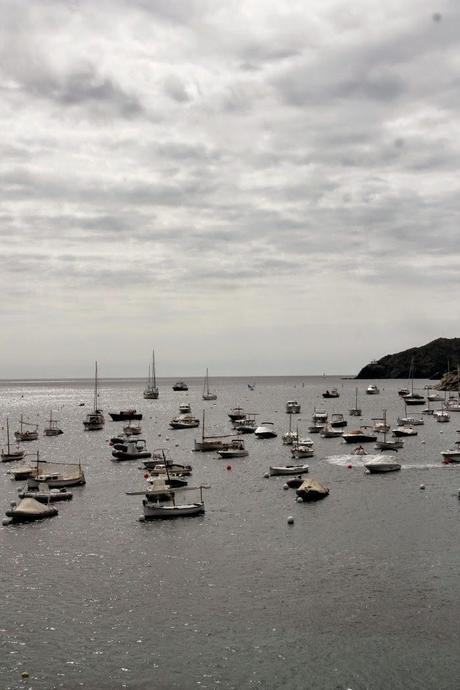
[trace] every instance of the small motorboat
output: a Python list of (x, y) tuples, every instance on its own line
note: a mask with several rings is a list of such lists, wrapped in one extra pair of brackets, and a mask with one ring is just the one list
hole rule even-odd
[(191, 407), (190, 403), (186, 402), (188, 403), (183, 403), (179, 404), (179, 410), (180, 414), (190, 414), (191, 412)]
[(21, 490), (18, 493), (19, 498), (33, 498), (41, 503), (47, 504), (62, 501), (72, 500), (73, 494), (65, 488), (55, 489), (50, 489), (46, 483), (39, 485), (33, 484), (29, 486), (28, 484)]
[(300, 413), (301, 409), (301, 405), (298, 401), (294, 400), (288, 400), (286, 404), (286, 413), (289, 414), (295, 414)]
[(134, 438), (134, 439), (127, 438), (123, 444), (115, 444), (111, 455), (118, 461), (125, 461), (149, 458), (152, 456), (151, 452), (146, 449), (146, 441), (143, 439)]
[(309, 466), (305, 464), (301, 465), (292, 465), (270, 466), (269, 471), (270, 476), (275, 476), (296, 475), (308, 473), (309, 469)]
[(328, 417), (328, 412), (325, 410), (318, 410), (315, 408), (313, 413), (312, 418), (313, 423), (317, 424), (318, 423), (323, 423), (323, 424), (327, 421)]
[[(209, 487), (202, 486), (196, 487), (186, 487), (182, 489), (171, 489), (166, 486), (161, 486), (157, 484), (145, 492), (145, 497), (143, 500), (143, 515), (139, 520), (146, 521), (156, 519), (167, 519), (183, 517), (191, 517), (201, 515), (205, 513), (205, 507), (202, 494), (202, 490)], [(200, 500), (195, 502), (185, 503), (176, 503), (176, 496), (179, 492), (198, 488), (200, 492)]]
[(182, 381), (178, 381), (172, 386), (172, 390), (175, 391), (188, 391), (188, 387), (186, 383)]
[(437, 422), (441, 423), (445, 423), (450, 421), (450, 417), (449, 413), (445, 410), (438, 410), (433, 413), (433, 417), (435, 418)]
[(393, 450), (397, 451), (404, 447), (404, 442), (400, 439), (389, 440), (385, 440), (387, 439), (377, 441), (374, 447), (378, 450)]
[(273, 422), (262, 422), (260, 426), (257, 427), (254, 433), (258, 439), (262, 439), (273, 438), (277, 436), (277, 434), (274, 430), (274, 426)]
[(333, 413), (331, 416), (330, 422), (330, 426), (334, 428), (342, 428), (347, 426), (347, 422), (345, 419), (343, 414), (339, 413)]
[(326, 390), (322, 395), (323, 398), (336, 398), (340, 397), (340, 395), (337, 389), (338, 388), (333, 388), (330, 390)]
[(418, 432), (412, 427), (408, 426), (399, 426), (393, 429), (392, 430), (392, 435), (395, 437), (406, 437), (413, 436), (417, 435)]
[(247, 413), (243, 419), (237, 420), (234, 423), (234, 427), (237, 432), (241, 434), (249, 434), (254, 433), (257, 427), (257, 424), (254, 413)]
[(133, 424), (129, 424), (123, 427), (123, 429), (124, 433), (127, 437), (132, 436), (140, 435), (142, 432), (142, 428), (139, 423), (138, 425)]
[(300, 487), (305, 480), (304, 477), (303, 477), (299, 474), (298, 476), (294, 477), (292, 477), (286, 480), (286, 483), (289, 488), (293, 488), (296, 489)]
[(142, 413), (137, 412), (136, 409), (128, 409), (126, 410), (122, 410), (118, 412), (109, 412), (109, 416), (111, 417), (112, 421), (123, 421), (138, 420), (142, 420)]
[(371, 395), (379, 394), (380, 392), (379, 388), (375, 384), (371, 384), (367, 387), (366, 392), (366, 394)]
[(405, 417), (399, 417), (397, 418), (397, 422), (398, 426), (413, 426), (424, 425), (424, 421), (421, 417), (407, 416)]
[(298, 459), (313, 457), (314, 455), (314, 446), (313, 441), (309, 440), (302, 440), (302, 439), (294, 443), (291, 449), (291, 454), (293, 458)]
[(221, 458), (226, 459), (244, 457), (248, 456), (249, 454), (248, 450), (245, 448), (243, 439), (236, 438), (229, 443), (225, 443), (221, 448), (216, 451)]
[(370, 474), (383, 473), (401, 470), (401, 464), (394, 459), (390, 456), (378, 456), (370, 459), (364, 463), (364, 467)]
[(170, 428), (175, 429), (184, 429), (195, 428), (200, 425), (200, 420), (192, 415), (188, 414), (186, 415), (181, 415), (172, 419), (169, 423)]
[(339, 428), (333, 428), (330, 424), (326, 424), (323, 428), (320, 433), (321, 438), (335, 438), (340, 437), (343, 435), (343, 431)]
[(324, 423), (315, 423), (315, 424), (308, 426), (308, 429), (309, 433), (320, 433), (323, 429), (325, 425)]
[(14, 523), (19, 523), (35, 521), (51, 517), (58, 515), (58, 510), (53, 506), (44, 504), (33, 498), (22, 498), (17, 505), (14, 501), (10, 509), (6, 511), (6, 515)]
[(377, 435), (374, 433), (368, 432), (364, 426), (359, 429), (350, 431), (351, 432), (343, 433), (342, 437), (346, 443), (357, 443), (359, 444), (365, 442), (375, 442), (377, 439)]
[(329, 495), (329, 488), (325, 486), (319, 482), (313, 479), (304, 481), (300, 487), (296, 491), (297, 496), (301, 498), (305, 502), (311, 502), (323, 499), (324, 498)]
[(362, 456), (367, 455), (367, 451), (360, 445), (358, 445), (352, 452), (353, 456), (354, 455)]
[(398, 395), (401, 397), (405, 397), (408, 395), (410, 395), (410, 390), (407, 388), (402, 388), (398, 390)]
[(234, 407), (236, 408), (232, 408), (228, 414), (228, 416), (232, 422), (245, 419), (246, 415), (243, 408), (239, 407)]
[(423, 405), (425, 404), (425, 400), (424, 396), (416, 393), (411, 393), (411, 394), (404, 397), (404, 403), (409, 406), (412, 405), (412, 406), (419, 405)]

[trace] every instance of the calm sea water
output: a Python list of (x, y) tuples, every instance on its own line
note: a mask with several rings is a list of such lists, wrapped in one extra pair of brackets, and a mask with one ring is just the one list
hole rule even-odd
[[(219, 400), (202, 402), (202, 380), (189, 380), (189, 393), (172, 392), (172, 380), (160, 380), (160, 400), (142, 400), (143, 380), (101, 381), (99, 401), (105, 412), (135, 407), (144, 414), (142, 425), (149, 449), (167, 446), (176, 461), (193, 463), (193, 484), (207, 483), (205, 516), (168, 522), (139, 523), (142, 497), (129, 497), (124, 492), (144, 487), (138, 462), (114, 464), (107, 440), (123, 425), (108, 421), (103, 432), (83, 432), (82, 420), (92, 404), (92, 381), (0, 382), (0, 415), (15, 430), (21, 413), (43, 426), (52, 408), (65, 434), (26, 445), (31, 451), (39, 448), (43, 460), (84, 463), (87, 485), (73, 490), (74, 501), (59, 505), (59, 517), (33, 525), (0, 527), (1, 586), (2, 590), (0, 688), (111, 690), (115, 688), (171, 690), (271, 688), (302, 689), (453, 689), (459, 687), (459, 568), (460, 466), (442, 466), (439, 452), (455, 442), (460, 413), (453, 413), (450, 424), (439, 424), (428, 416), (417, 437), (407, 439), (398, 457), (404, 468), (397, 474), (370, 476), (363, 473), (362, 458), (346, 455), (352, 450), (339, 439), (321, 439), (315, 434), (316, 455), (308, 461), (311, 476), (330, 486), (330, 497), (316, 505), (296, 504), (294, 491), (283, 490), (283, 477), (263, 478), (270, 464), (289, 460), (289, 449), (282, 445), (281, 434), (288, 429), (285, 401), (298, 398), (303, 410), (293, 419), (305, 436), (314, 405), (345, 414), (353, 404), (357, 384), (363, 419), (348, 418), (350, 429), (381, 415), (384, 407), (392, 424), (404, 410), (397, 392), (403, 381), (383, 381), (379, 396), (364, 395), (368, 382), (319, 377), (212, 379)], [(167, 424), (186, 400), (198, 416), (206, 409), (207, 433), (231, 432), (227, 414), (234, 405), (259, 413), (259, 421), (274, 421), (280, 437), (266, 441), (245, 436), (250, 457), (232, 461), (231, 470), (214, 454), (191, 453), (194, 438), (200, 437), (201, 429), (170, 431)], [(14, 499), (19, 485), (8, 478), (6, 465), (1, 466), (0, 491), (4, 511)], [(336, 385), (341, 398), (322, 401), (321, 392)], [(23, 670), (31, 675), (22, 682)], [(246, 386), (256, 381), (254, 392)], [(291, 514), (296, 523), (286, 524)]]

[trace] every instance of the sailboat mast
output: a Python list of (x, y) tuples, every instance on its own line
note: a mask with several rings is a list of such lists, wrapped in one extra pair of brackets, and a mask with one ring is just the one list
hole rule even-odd
[(152, 362), (153, 380), (153, 387), (156, 388), (156, 382), (155, 363), (155, 359), (154, 350), (152, 350)]
[(98, 410), (97, 409), (97, 360), (95, 363), (95, 377), (94, 396), (94, 411)]
[(10, 446), (9, 427), (9, 421), (8, 416), (6, 420), (7, 436), (7, 448), (8, 456), (10, 453)]

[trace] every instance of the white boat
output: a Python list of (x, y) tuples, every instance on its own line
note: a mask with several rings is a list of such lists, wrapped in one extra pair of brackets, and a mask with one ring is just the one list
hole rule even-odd
[(445, 406), (445, 408), (450, 412), (456, 412), (460, 411), (460, 399), (456, 398), (450, 398), (446, 401)]
[(404, 444), (402, 440), (398, 438), (395, 438), (391, 440), (387, 440), (387, 434), (390, 429), (389, 425), (387, 424), (386, 411), (384, 408), (382, 420), (383, 424), (383, 440), (378, 440), (375, 445), (375, 448), (379, 450), (395, 450), (396, 452), (403, 447)]
[(324, 423), (327, 421), (328, 417), (328, 413), (327, 411), (323, 409), (319, 410), (315, 408), (312, 417), (312, 421), (315, 423)]
[(367, 471), (372, 474), (383, 473), (400, 470), (402, 465), (394, 459), (396, 458), (389, 456), (378, 456), (370, 459), (364, 462), (364, 466)]
[(10, 443), (9, 428), (9, 421), (7, 417), (6, 421), (7, 441), (7, 445), (6, 452), (2, 447), (1, 454), (1, 462), (9, 462), (23, 460), (25, 453), (19, 446), (19, 444), (16, 445), (16, 450), (13, 450)]
[(52, 418), (52, 411), (50, 411), (50, 416), (49, 420), (48, 425), (44, 430), (44, 435), (50, 437), (57, 436), (63, 434), (63, 431), (57, 426), (58, 420)]
[(191, 412), (191, 407), (190, 403), (186, 402), (188, 403), (183, 403), (179, 404), (179, 410), (180, 414), (190, 414)]
[(241, 434), (247, 434), (254, 433), (257, 427), (256, 418), (255, 420), (256, 413), (251, 413), (247, 412), (244, 419), (237, 420), (233, 422), (236, 431)]
[(142, 432), (142, 428), (140, 424), (138, 422), (137, 426), (136, 424), (129, 424), (123, 427), (123, 430), (126, 435), (127, 436), (131, 436), (140, 435)]
[(118, 461), (125, 461), (150, 458), (152, 454), (146, 449), (146, 440), (136, 438), (132, 439), (128, 438), (121, 444), (115, 444), (111, 455)]
[(445, 397), (445, 396), (438, 392), (434, 393), (428, 393), (427, 398), (427, 400), (431, 402), (444, 401)]
[(358, 388), (356, 388), (355, 391), (355, 407), (350, 409), (349, 408), (349, 412), (350, 416), (356, 416), (360, 417), (362, 414), (362, 410), (358, 406)]
[(413, 426), (424, 425), (424, 421), (423, 418), (419, 417), (411, 416), (406, 416), (404, 417), (398, 417), (397, 420), (397, 424), (400, 426)]
[(239, 407), (234, 407), (236, 408), (232, 408), (228, 414), (229, 417), (232, 422), (245, 419), (246, 415), (246, 414), (243, 408)]
[(272, 438), (277, 436), (277, 434), (274, 430), (274, 426), (273, 422), (262, 422), (260, 426), (257, 427), (254, 433), (257, 438), (261, 439)]
[(243, 439), (237, 438), (228, 443), (225, 443), (223, 447), (216, 451), (221, 458), (226, 459), (244, 457), (248, 456), (249, 454), (248, 450), (245, 448)]
[[(149, 365), (149, 371), (147, 384), (144, 390), (143, 395), (144, 399), (159, 399), (159, 390), (156, 382), (155, 359), (154, 350), (152, 350), (152, 370)], [(151, 376), (151, 371), (153, 372)]]
[(344, 417), (344, 415), (340, 413), (333, 413), (331, 416), (330, 422), (330, 426), (333, 428), (342, 428), (347, 426), (347, 422)]
[(392, 433), (394, 437), (414, 436), (418, 433), (413, 427), (407, 426), (400, 426), (393, 429), (392, 428)]
[(181, 415), (172, 419), (169, 423), (169, 426), (173, 429), (182, 429), (195, 428), (200, 425), (200, 420), (192, 415)]
[(309, 469), (308, 465), (304, 464), (300, 465), (292, 465), (270, 466), (269, 471), (270, 476), (274, 476), (295, 475), (308, 473)]
[(99, 430), (103, 429), (105, 423), (105, 419), (101, 409), (99, 409), (98, 404), (98, 373), (97, 362), (96, 360), (95, 367), (94, 397), (93, 411), (87, 414), (86, 418), (83, 422), (84, 429), (88, 431)]
[(169, 450), (166, 448), (158, 448), (153, 450), (152, 458), (144, 461), (143, 464), (144, 468), (149, 470), (151, 476), (162, 476), (168, 472), (171, 477), (184, 477), (192, 475), (192, 466), (188, 464), (185, 465), (180, 463), (175, 462), (171, 459)]
[(18, 490), (18, 498), (33, 498), (41, 503), (45, 504), (69, 500), (72, 500), (73, 494), (65, 488), (59, 488), (61, 489), (54, 488), (52, 489), (45, 483), (38, 485), (34, 482), (30, 487), (28, 483), (23, 489)]
[(455, 441), (455, 446), (457, 447), (441, 452), (441, 456), (443, 457), (443, 462), (447, 464), (452, 463), (460, 463), (460, 441)]
[(210, 401), (217, 400), (217, 394), (213, 392), (210, 391), (209, 386), (209, 380), (208, 369), (206, 369), (206, 375), (204, 381), (202, 397), (203, 400)]
[[(18, 442), (33, 441), (38, 439), (38, 425), (25, 421), (24, 420), (21, 414), (20, 421), (20, 429), (14, 433), (15, 437)], [(30, 430), (24, 429), (25, 426), (33, 427)]]
[(314, 446), (313, 441), (305, 439), (298, 442), (294, 443), (291, 449), (291, 456), (296, 459), (308, 458), (314, 456)]
[(202, 435), (201, 440), (196, 440), (195, 438), (193, 451), (200, 452), (217, 451), (221, 449), (224, 445), (226, 441), (224, 440), (229, 438), (229, 435), (206, 435), (205, 430), (205, 412), (203, 409), (202, 428)]
[(325, 423), (320, 423), (318, 422), (308, 426), (308, 429), (309, 433), (320, 433), (324, 427), (325, 425)]
[(289, 419), (289, 430), (282, 435), (282, 443), (285, 445), (291, 445), (298, 440), (298, 428), (296, 431), (292, 431), (292, 417), (290, 414)]
[(41, 461), (39, 457), (39, 452), (37, 452), (37, 459), (33, 473), (28, 477), (29, 487), (47, 484), (50, 489), (84, 485), (86, 482), (85, 475), (81, 463), (50, 463), (46, 461)]
[(450, 416), (448, 412), (444, 409), (440, 410), (436, 410), (433, 414), (434, 419), (435, 418), (437, 422), (441, 423), (445, 423), (450, 421)]
[(299, 402), (295, 400), (288, 400), (286, 404), (286, 413), (289, 414), (295, 414), (300, 413), (301, 409), (301, 406)]
[[(202, 492), (207, 486), (189, 487), (174, 489), (171, 488), (164, 482), (152, 484), (145, 492), (128, 492), (132, 495), (144, 494), (143, 505), (143, 515), (139, 520), (146, 521), (157, 519), (167, 519), (183, 517), (194, 517), (205, 513), (205, 507)], [(195, 502), (183, 503), (178, 503), (175, 497), (187, 490), (200, 490), (200, 500)]]
[(367, 387), (366, 392), (368, 395), (372, 395), (379, 394), (380, 392), (379, 388), (375, 384), (371, 384)]
[(404, 396), (404, 401), (406, 405), (412, 406), (425, 404), (425, 399), (423, 395), (414, 392), (414, 357), (412, 357), (410, 366), (409, 370), (410, 388), (410, 394)]

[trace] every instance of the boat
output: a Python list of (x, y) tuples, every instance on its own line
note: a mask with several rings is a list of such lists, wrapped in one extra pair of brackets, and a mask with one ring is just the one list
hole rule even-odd
[(328, 417), (328, 413), (325, 409), (317, 410), (315, 407), (312, 416), (312, 420), (315, 424), (318, 423), (323, 423), (323, 424), (327, 421)]
[(140, 435), (142, 432), (142, 428), (140, 424), (134, 425), (136, 424), (129, 424), (123, 427), (123, 431), (124, 433), (127, 437), (132, 436)]
[(368, 395), (372, 395), (379, 394), (380, 392), (379, 388), (375, 384), (371, 384), (367, 387), (366, 392)]
[(363, 426), (358, 429), (352, 430), (343, 434), (342, 437), (346, 443), (355, 443), (372, 442), (377, 440), (377, 436), (373, 433), (366, 431), (366, 427)]
[(397, 422), (398, 426), (415, 426), (424, 425), (424, 421), (422, 417), (409, 416), (405, 415), (407, 416), (397, 418)]
[(44, 435), (50, 437), (57, 436), (63, 434), (63, 431), (57, 426), (58, 420), (52, 418), (52, 410), (50, 413), (49, 423), (48, 421), (48, 426), (44, 428)]
[(298, 428), (296, 431), (292, 431), (292, 416), (289, 416), (289, 430), (282, 435), (282, 443), (285, 445), (291, 445), (298, 440)]
[(339, 413), (334, 413), (331, 415), (330, 426), (333, 428), (342, 428), (347, 426), (347, 422), (345, 419), (343, 414)]
[(10, 518), (13, 523), (21, 523), (35, 521), (51, 517), (58, 515), (58, 509), (50, 505), (45, 505), (33, 498), (24, 498), (19, 501), (19, 503), (13, 502), (10, 509), (6, 511), (6, 516)]
[(122, 421), (142, 420), (143, 415), (135, 409), (128, 409), (126, 410), (122, 410), (118, 412), (110, 412), (109, 415), (114, 422)]
[(395, 437), (415, 436), (418, 433), (413, 427), (409, 426), (399, 426), (393, 429), (392, 430), (392, 435)]
[(223, 447), (225, 443), (225, 439), (229, 438), (229, 435), (216, 435), (212, 436), (205, 433), (205, 412), (203, 409), (202, 426), (202, 436), (200, 441), (195, 439), (194, 444), (194, 451), (199, 452), (218, 451)]
[(255, 389), (256, 384), (255, 383), (253, 384), (249, 384), (248, 382), (247, 386), (248, 384), (248, 389), (252, 391), (256, 390)]
[(210, 401), (217, 400), (217, 394), (210, 391), (209, 386), (209, 380), (208, 369), (206, 369), (206, 375), (204, 381), (202, 397), (202, 399), (206, 401)]
[[(163, 519), (183, 517), (191, 517), (200, 515), (204, 513), (205, 509), (202, 491), (210, 487), (202, 485), (195, 487), (172, 488), (162, 479), (154, 481), (150, 481), (148, 488), (138, 492), (127, 492), (128, 495), (144, 495), (143, 503), (143, 515), (139, 521), (147, 521), (155, 519)], [(195, 502), (185, 503), (176, 503), (176, 496), (188, 490), (200, 490), (200, 500)]]
[(315, 423), (309, 426), (308, 425), (308, 429), (309, 433), (320, 433), (324, 427), (325, 425), (325, 423)]
[(395, 458), (388, 456), (378, 456), (370, 459), (364, 462), (364, 467), (370, 474), (383, 473), (401, 470), (401, 464), (395, 460)]
[(246, 415), (242, 407), (237, 407), (233, 408), (232, 408), (228, 414), (228, 416), (232, 422), (245, 419)]
[(349, 412), (350, 416), (356, 416), (360, 417), (362, 414), (362, 410), (358, 406), (358, 388), (356, 388), (355, 391), (355, 407), (350, 409), (349, 408)]
[(7, 472), (13, 480), (18, 481), (22, 481), (29, 478), (29, 477), (33, 476), (36, 471), (36, 466), (26, 465), (22, 464), (14, 469), (9, 469)]
[(333, 388), (330, 390), (326, 390), (322, 395), (323, 398), (336, 398), (340, 397), (340, 395), (337, 389), (338, 388)]
[(299, 464), (295, 465), (291, 465), (269, 466), (269, 472), (270, 476), (281, 476), (296, 475), (308, 473), (309, 470), (309, 466), (305, 464), (300, 465)]
[(34, 484), (30, 486), (27, 484), (22, 490), (20, 489), (18, 493), (19, 498), (33, 498), (41, 503), (47, 504), (62, 501), (67, 501), (73, 499), (73, 494), (65, 488), (55, 489), (57, 488), (52, 489), (45, 483), (39, 485)]
[(80, 463), (67, 463), (51, 462), (40, 460), (39, 453), (37, 450), (35, 465), (32, 472), (28, 477), (29, 488), (45, 484), (51, 489), (84, 485), (86, 481), (83, 469)]
[(441, 452), (441, 456), (443, 457), (443, 461), (445, 464), (456, 463), (460, 463), (460, 441), (455, 441), (455, 447), (451, 449)]
[(299, 473), (299, 475), (292, 477), (291, 477), (286, 480), (286, 484), (289, 488), (293, 488), (298, 489), (301, 485), (305, 480), (304, 476), (303, 478)]
[(146, 449), (146, 441), (143, 439), (135, 438), (133, 439), (128, 439), (122, 444), (115, 444), (111, 455), (118, 461), (125, 461), (149, 458), (151, 457), (152, 453)]
[(323, 428), (320, 433), (321, 438), (337, 438), (342, 436), (343, 435), (343, 431), (339, 428), (333, 428), (330, 424), (326, 424)]
[(372, 418), (373, 424), (373, 430), (377, 432), (378, 433), (385, 433), (389, 431), (391, 426), (387, 424), (386, 419), (386, 411), (384, 411), (384, 416), (381, 418)]
[(190, 403), (186, 402), (188, 403), (183, 403), (179, 404), (179, 413), (182, 414), (190, 414), (191, 412), (191, 407)]
[(19, 446), (19, 444), (16, 444), (16, 450), (13, 450), (10, 443), (9, 426), (9, 421), (7, 417), (6, 421), (7, 445), (6, 452), (2, 447), (1, 454), (1, 462), (9, 462), (23, 460), (25, 453)]
[(450, 416), (446, 409), (444, 409), (440, 410), (434, 411), (433, 416), (436, 420), (437, 422), (441, 423), (445, 423), (450, 421)]
[(449, 398), (445, 403), (445, 408), (450, 412), (456, 412), (460, 411), (460, 399), (456, 398)]
[(427, 396), (427, 400), (431, 402), (433, 402), (444, 401), (445, 397), (440, 393), (439, 392), (431, 393), (428, 392)]
[(329, 494), (329, 488), (325, 486), (319, 482), (312, 479), (304, 481), (300, 487), (296, 491), (297, 496), (305, 502), (311, 502), (323, 499)]
[(83, 422), (84, 429), (88, 431), (100, 430), (104, 428), (105, 420), (102, 410), (99, 409), (98, 404), (98, 373), (97, 360), (95, 366), (94, 398), (93, 407), (93, 411), (87, 414), (85, 419)]
[(158, 448), (153, 450), (152, 458), (143, 462), (144, 468), (150, 470), (150, 474), (153, 476), (166, 474), (166, 467), (170, 475), (171, 476), (179, 477), (190, 476), (192, 473), (192, 466), (188, 464), (186, 465), (172, 461), (168, 448)]
[(200, 420), (192, 415), (188, 414), (189, 415), (180, 415), (172, 419), (169, 423), (170, 428), (175, 429), (182, 429), (195, 428), (200, 425)]
[(260, 439), (273, 438), (277, 436), (277, 434), (274, 430), (274, 426), (273, 422), (262, 422), (260, 426), (257, 427), (254, 433), (257, 438)]
[(301, 406), (299, 402), (295, 400), (288, 400), (286, 404), (286, 413), (289, 414), (295, 414), (300, 413), (301, 409)]
[[(23, 415), (21, 415), (20, 420), (20, 429), (13, 434), (18, 442), (33, 441), (38, 439), (38, 425), (23, 420)], [(29, 426), (33, 428), (29, 430), (24, 429), (25, 426)]]
[(404, 387), (398, 390), (398, 395), (401, 397), (405, 397), (410, 394), (410, 390), (408, 388)]
[(291, 449), (291, 456), (296, 459), (308, 458), (314, 456), (314, 446), (313, 442), (309, 439), (303, 439), (294, 443)]
[(218, 455), (224, 459), (243, 457), (249, 456), (249, 451), (245, 448), (243, 439), (235, 438), (230, 443), (225, 443), (223, 447), (217, 450)]
[(178, 381), (172, 386), (172, 390), (175, 391), (188, 391), (188, 387), (186, 383), (182, 381)]
[[(154, 350), (152, 350), (152, 368), (151, 370), (149, 365), (149, 371), (147, 384), (144, 390), (143, 395), (144, 399), (159, 399), (159, 390), (157, 386), (156, 380), (155, 363), (155, 359)], [(151, 371), (153, 372), (151, 376)]]
[(352, 455), (356, 455), (361, 456), (369, 454), (367, 452), (362, 445), (358, 445), (352, 452)]
[(387, 440), (387, 434), (390, 429), (389, 425), (387, 424), (386, 411), (384, 408), (382, 420), (383, 424), (383, 440), (378, 440), (375, 445), (375, 448), (379, 450), (395, 450), (396, 452), (403, 447), (404, 444), (402, 440), (400, 439)]
[(256, 413), (251, 413), (247, 412), (244, 419), (236, 420), (234, 423), (234, 427), (236, 431), (240, 434), (247, 434), (254, 433), (257, 427), (256, 418), (255, 420)]
[(412, 357), (410, 366), (409, 371), (410, 387), (410, 391), (409, 395), (404, 395), (404, 401), (405, 405), (413, 406), (418, 405), (425, 405), (425, 399), (423, 395), (414, 392), (414, 357)]

